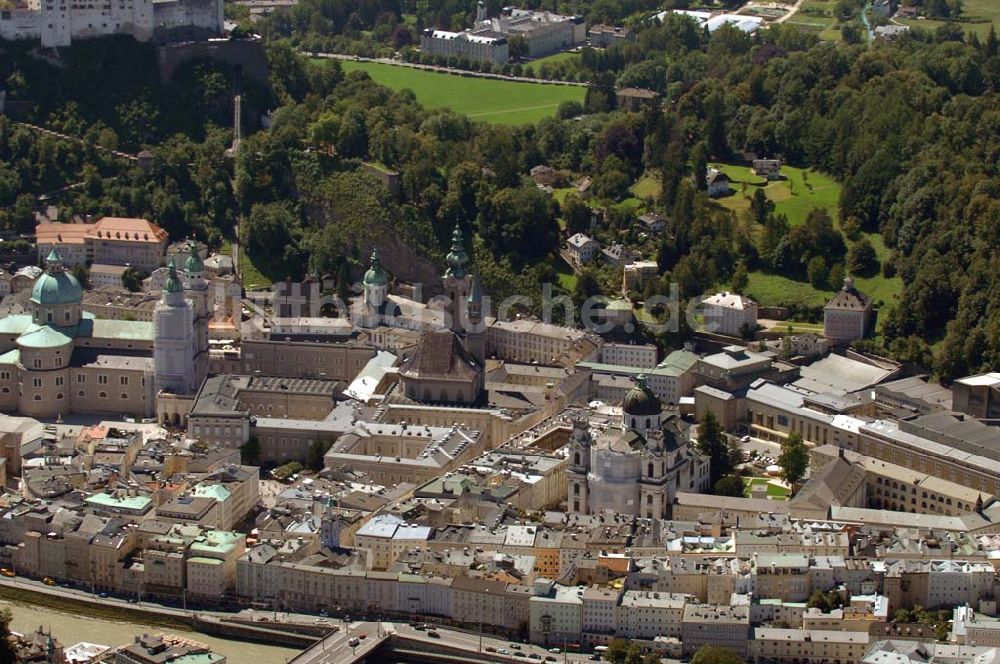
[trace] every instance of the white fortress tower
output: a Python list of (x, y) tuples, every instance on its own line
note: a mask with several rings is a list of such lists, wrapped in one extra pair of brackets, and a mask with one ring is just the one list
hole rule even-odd
[(169, 275), (164, 285), (161, 299), (154, 309), (154, 390), (157, 394), (162, 391), (180, 395), (191, 394), (202, 384), (196, 381), (194, 314), (192, 304), (187, 300), (173, 260), (169, 264)]

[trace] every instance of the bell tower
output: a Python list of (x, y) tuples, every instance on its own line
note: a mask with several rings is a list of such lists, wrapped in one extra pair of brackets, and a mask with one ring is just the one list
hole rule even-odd
[(173, 260), (170, 260), (168, 276), (163, 288), (162, 295), (154, 310), (154, 392), (165, 391), (180, 395), (192, 394), (202, 383), (196, 382), (194, 317), (191, 302), (187, 300)]
[(589, 514), (589, 474), (591, 466), (591, 450), (592, 440), (587, 419), (574, 419), (569, 448), (570, 462), (566, 472), (567, 482), (567, 510), (572, 513)]
[(465, 238), (460, 227), (457, 223), (452, 235), (451, 249), (446, 257), (447, 265), (443, 280), (444, 289), (449, 299), (448, 312), (450, 319), (450, 329), (457, 334), (463, 334), (465, 330), (463, 323), (463, 308), (471, 294), (473, 278), (468, 268), (469, 258), (465, 248)]

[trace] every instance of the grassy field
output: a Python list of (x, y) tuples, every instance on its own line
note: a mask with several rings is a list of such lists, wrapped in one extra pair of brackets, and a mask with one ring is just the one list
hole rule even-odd
[[(751, 199), (757, 189), (761, 187), (770, 201), (774, 202), (776, 213), (786, 215), (791, 226), (802, 224), (811, 210), (818, 207), (827, 210), (838, 226), (838, 203), (842, 186), (832, 178), (820, 172), (786, 166), (782, 167), (783, 180), (768, 182), (754, 175), (749, 167), (725, 164), (713, 164), (728, 175), (733, 183), (734, 194), (716, 200), (720, 204), (741, 214), (749, 209)], [(811, 284), (775, 274), (756, 272), (749, 275), (748, 293), (764, 306), (796, 304), (808, 306), (822, 305), (832, 296), (832, 292), (814, 288)], [(886, 279), (880, 273), (872, 277), (854, 279), (858, 288), (878, 301), (891, 304), (903, 286), (899, 278)], [(890, 254), (879, 234), (865, 234), (875, 248), (881, 262)]]
[(420, 103), (429, 108), (448, 107), (473, 119), (490, 123), (507, 125), (530, 124), (554, 115), (557, 108), (564, 101), (583, 101), (585, 94), (584, 87), (526, 83), (469, 77), (418, 70), (406, 67), (367, 62), (341, 61), (344, 72), (365, 70), (375, 82), (395, 90), (412, 89)]
[(841, 187), (833, 178), (820, 172), (786, 166), (782, 166), (781, 171), (785, 179), (768, 182), (763, 178), (754, 175), (749, 167), (723, 164), (712, 164), (716, 168), (720, 168), (732, 181), (734, 193), (728, 196), (717, 199), (720, 204), (739, 213), (749, 210), (751, 200), (757, 188), (762, 188), (769, 200), (775, 203), (775, 213), (787, 215), (790, 225), (795, 226), (804, 222), (809, 212), (816, 207), (824, 208), (836, 219)]
[[(966, 33), (974, 31), (981, 39), (986, 37), (992, 24), (1000, 25), (1000, 2), (996, 0), (963, 0), (963, 12), (956, 24)], [(900, 22), (912, 27), (933, 30), (945, 23), (944, 21), (934, 20), (908, 19)]]
[(776, 274), (757, 272), (750, 272), (746, 291), (749, 296), (764, 306), (796, 304), (807, 306), (817, 306), (825, 304), (832, 296), (832, 292), (818, 290), (807, 282), (801, 282)]
[(532, 60), (526, 64), (533, 66), (537, 73), (539, 67), (543, 64), (554, 64), (562, 62), (574, 61), (580, 59), (580, 53), (576, 52), (561, 52)]
[(649, 198), (656, 198), (660, 192), (661, 186), (659, 178), (655, 173), (645, 173), (630, 187), (630, 191), (638, 198), (642, 199)]
[(744, 482), (746, 490), (746, 495), (750, 497), (751, 487), (760, 484), (766, 484), (767, 490), (767, 497), (772, 500), (787, 500), (791, 493), (789, 489), (768, 478), (758, 477), (753, 478), (744, 478)]
[(249, 289), (256, 288), (256, 289), (269, 288), (272, 284), (272, 280), (264, 275), (253, 263), (241, 244), (239, 265), (243, 284)]
[(840, 41), (840, 33), (837, 21), (832, 13), (837, 0), (806, 0), (800, 10), (786, 23), (818, 34), (821, 39), (831, 41)]

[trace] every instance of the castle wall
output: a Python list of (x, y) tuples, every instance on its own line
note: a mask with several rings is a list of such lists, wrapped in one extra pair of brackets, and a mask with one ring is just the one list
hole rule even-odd
[(223, 5), (221, 0), (168, 0), (162, 3), (151, 0), (42, 0), (37, 8), (6, 10), (0, 11), (0, 37), (10, 40), (21, 39), (39, 39), (43, 47), (49, 48), (69, 46), (73, 40), (127, 33), (139, 41), (149, 41), (158, 32), (171, 34), (175, 31), (184, 31), (202, 38), (223, 32)]

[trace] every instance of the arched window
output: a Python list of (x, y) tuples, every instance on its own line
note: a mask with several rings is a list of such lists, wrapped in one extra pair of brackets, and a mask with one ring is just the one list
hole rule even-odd
[(647, 505), (652, 505), (653, 501), (653, 497), (651, 494), (647, 494)]
[(63, 400), (64, 398), (64, 397), (63, 393), (57, 393), (56, 398), (56, 400)]
[(574, 495), (579, 495), (580, 493), (580, 487), (578, 484), (574, 484), (574, 492), (573, 490)]
[(107, 397), (107, 393), (105, 392), (99, 392), (99, 398), (104, 399), (108, 398)]
[(447, 390), (443, 389), (442, 389), (440, 393), (440, 399), (442, 402), (446, 402), (450, 399), (448, 399), (448, 394)]
[(42, 399), (41, 395), (36, 395), (38, 394), (34, 395), (34, 401), (41, 401)]
[(78, 397), (83, 398), (86, 396), (84, 390), (83, 392), (82, 390), (78, 392)]
[(581, 462), (581, 456), (579, 452), (574, 453), (574, 465), (580, 466)]
[(650, 462), (647, 467), (647, 476), (651, 478), (654, 474), (654, 463)]
[(648, 429), (649, 429), (651, 425), (651, 421), (650, 418), (647, 417), (645, 423), (645, 428)]

